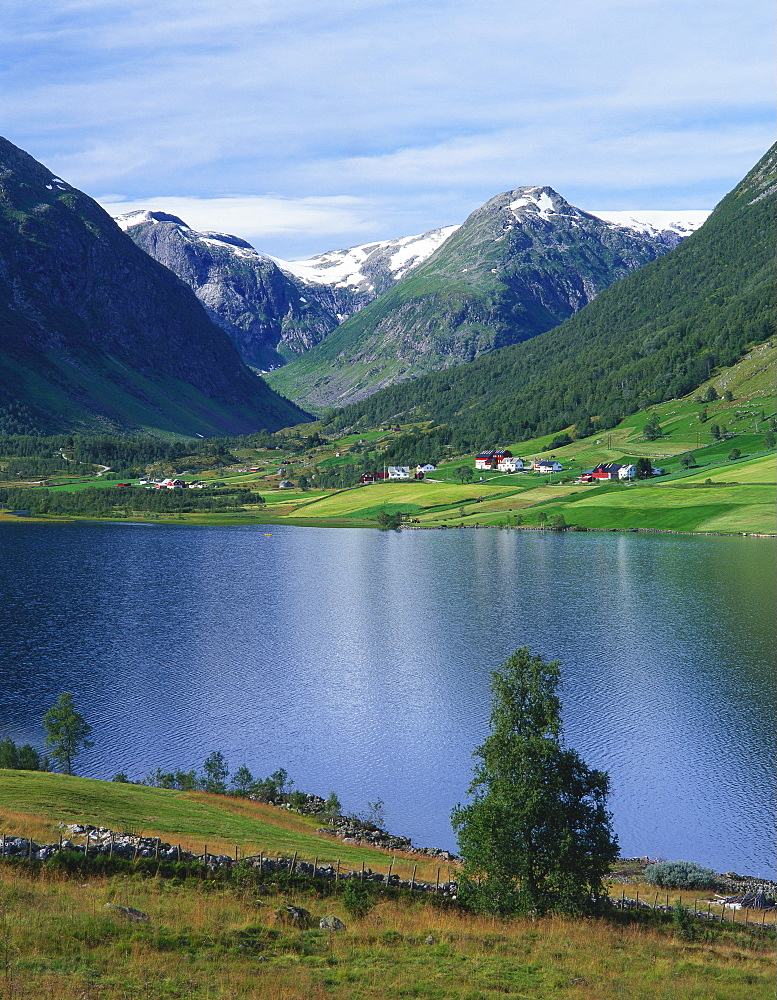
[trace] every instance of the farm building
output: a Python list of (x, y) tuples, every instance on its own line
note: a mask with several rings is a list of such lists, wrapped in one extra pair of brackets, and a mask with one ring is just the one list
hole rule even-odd
[(509, 450), (502, 449), (482, 451), (475, 457), (475, 469), (486, 469), (497, 470), (500, 462), (512, 458), (512, 454)]

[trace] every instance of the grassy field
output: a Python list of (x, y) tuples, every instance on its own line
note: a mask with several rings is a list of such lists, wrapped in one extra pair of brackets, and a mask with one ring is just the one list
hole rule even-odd
[[(333, 837), (315, 833), (324, 821), (245, 799), (198, 792), (187, 792), (37, 772), (0, 770), (0, 835), (29, 836), (42, 842), (55, 842), (61, 831), (58, 824), (87, 823), (106, 826), (116, 831), (160, 837), (201, 855), (207, 843), (210, 852), (234, 854), (237, 845), (241, 855), (261, 853), (270, 856), (298, 852), (300, 860), (338, 861), (357, 867), (363, 862), (377, 870), (386, 870), (394, 855), (383, 851), (344, 844)], [(407, 878), (417, 864), (419, 878), (435, 877), (436, 864), (418, 857), (398, 855), (393, 870)]]
[[(624, 914), (598, 920), (497, 918), (474, 916), (456, 906), (406, 894), (376, 894), (372, 910), (355, 917), (330, 881), (311, 888), (256, 881), (222, 882), (127, 872), (109, 877), (52, 870), (26, 870), (22, 864), (0, 863), (0, 999), (5, 1000), (250, 1000), (402, 1000), (408, 996), (433, 1000), (544, 1000), (586, 997), (595, 1000), (758, 1000), (773, 996), (773, 946), (768, 937), (731, 923), (698, 924), (688, 933), (667, 918)], [(311, 823), (281, 810), (195, 793), (183, 793), (26, 772), (0, 772), (0, 823), (7, 831), (47, 839), (57, 833), (55, 822), (85, 820), (112, 827), (131, 826), (201, 850), (205, 837), (212, 852), (263, 841), (287, 856), (307, 846)], [(315, 918), (309, 930), (287, 927), (275, 920), (275, 909), (289, 903), (305, 907)], [(655, 900), (654, 889), (635, 883), (611, 892)], [(347, 929), (334, 933), (317, 928), (322, 915), (339, 916)], [(115, 906), (131, 906), (148, 916), (147, 922), (129, 922)], [(378, 853), (351, 846), (353, 868)], [(347, 844), (334, 852), (346, 856)]]

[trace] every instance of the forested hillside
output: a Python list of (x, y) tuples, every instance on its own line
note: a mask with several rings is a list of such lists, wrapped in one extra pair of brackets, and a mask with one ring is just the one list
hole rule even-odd
[(389, 420), (416, 420), (437, 423), (436, 437), (463, 447), (479, 447), (491, 442), (520, 440), (575, 424), (583, 431), (612, 426), (625, 415), (656, 402), (683, 395), (698, 386), (717, 366), (734, 364), (749, 345), (767, 340), (774, 332), (775, 164), (777, 147), (772, 147), (740, 184), (724, 198), (701, 229), (675, 249), (609, 288), (565, 323), (526, 342), (494, 352), (471, 363), (382, 391), (329, 417), (332, 428), (376, 425)]

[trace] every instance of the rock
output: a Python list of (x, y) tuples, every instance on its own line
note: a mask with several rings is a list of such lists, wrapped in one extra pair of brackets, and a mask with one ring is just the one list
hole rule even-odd
[(344, 931), (347, 929), (345, 924), (340, 919), (335, 916), (325, 916), (320, 919), (319, 925), (320, 929), (336, 931)]
[(109, 909), (131, 921), (136, 922), (148, 922), (150, 919), (148, 915), (132, 907), (108, 903), (105, 903), (103, 907)]
[(303, 908), (288, 904), (276, 910), (274, 915), (276, 921), (285, 925), (301, 929), (309, 929), (312, 919), (310, 912)]
[(433, 945), (437, 943), (436, 939), (434, 936), (430, 934), (424, 939), (424, 943), (428, 945)]

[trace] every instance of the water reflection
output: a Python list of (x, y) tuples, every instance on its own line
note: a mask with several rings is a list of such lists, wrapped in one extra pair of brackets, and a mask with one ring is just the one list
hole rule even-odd
[(96, 747), (82, 762), (81, 772), (108, 778), (120, 769), (140, 778), (154, 767), (196, 767), (213, 748), (262, 776), (283, 765), (302, 788), (337, 792), (349, 809), (383, 798), (390, 826), (420, 842), (456, 847), (447, 821), (451, 806), (466, 795), (473, 747), (485, 736), (489, 707), (489, 674), (515, 647), (525, 645), (563, 663), (564, 722), (568, 741), (592, 765), (611, 771), (614, 819), (624, 853), (676, 857), (767, 874), (772, 862), (774, 726), (774, 543), (766, 540), (629, 535), (582, 535), (490, 530), (404, 533), (276, 527), (269, 539), (260, 529), (17, 524), (0, 526), (0, 664), (0, 735), (41, 744), (40, 717), (62, 689), (70, 690), (94, 727)]

